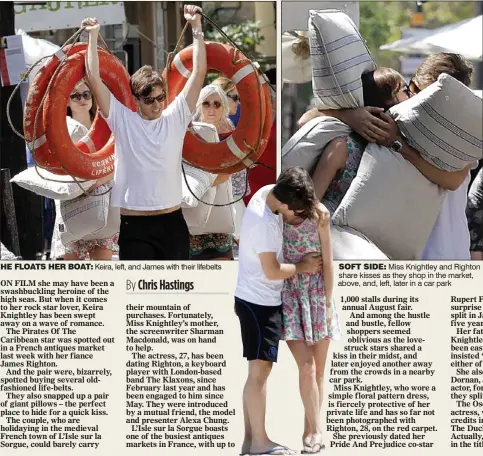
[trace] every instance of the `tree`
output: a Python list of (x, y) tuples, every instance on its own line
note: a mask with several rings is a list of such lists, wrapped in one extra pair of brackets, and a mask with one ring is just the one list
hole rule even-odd
[[(247, 56), (256, 58), (260, 56), (260, 54), (256, 52), (256, 46), (260, 44), (265, 38), (260, 32), (260, 21), (246, 21), (238, 24), (232, 24), (222, 27), (223, 32), (228, 35)], [(228, 40), (216, 29), (210, 27), (205, 34), (207, 40), (228, 44), (230, 44)]]
[[(261, 56), (256, 51), (256, 46), (261, 43), (264, 39), (260, 32), (259, 22), (246, 21), (239, 24), (232, 24), (222, 27), (223, 32), (234, 42), (247, 57), (256, 59)], [(207, 40), (227, 44), (231, 44), (216, 28), (207, 28), (205, 35)], [(207, 77), (208, 84), (218, 77), (218, 74), (209, 74)]]
[[(379, 66), (386, 66), (399, 69), (399, 53), (384, 51), (380, 51), (379, 47), (384, 44), (401, 39), (403, 29), (409, 28), (411, 16), (416, 10), (417, 1), (407, 2), (398, 2), (381, 1), (377, 2), (360, 2), (360, 32), (366, 41), (370, 51)], [(424, 16), (424, 28), (436, 28), (470, 18), (474, 16), (474, 2), (464, 1), (443, 2), (439, 1), (428, 1), (423, 4), (422, 9)]]

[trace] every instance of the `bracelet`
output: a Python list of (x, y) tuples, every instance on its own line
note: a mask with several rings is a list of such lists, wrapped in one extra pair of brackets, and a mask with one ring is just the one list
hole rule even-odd
[(193, 38), (203, 38), (204, 40), (204, 32), (200, 30), (194, 29), (192, 29), (192, 34)]

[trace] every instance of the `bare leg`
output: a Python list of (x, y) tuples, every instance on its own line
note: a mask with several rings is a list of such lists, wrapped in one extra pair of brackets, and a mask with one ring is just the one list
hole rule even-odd
[(303, 445), (306, 452), (310, 451), (314, 437), (319, 434), (320, 423), (320, 410), (319, 406), (320, 402), (318, 386), (316, 380), (316, 367), (312, 347), (308, 346), (304, 341), (286, 341), (296, 361), (299, 371), (299, 385), (300, 393), (304, 407), (305, 413), (305, 420), (303, 438)]
[[(243, 393), (243, 406), (244, 422), (245, 432), (244, 439), (241, 450), (242, 455), (246, 454), (250, 451), (252, 439), (252, 435), (251, 430), (250, 423), (248, 415), (248, 410), (245, 395), (246, 397), (246, 384)], [(248, 384), (248, 379), (247, 382)]]
[[(262, 453), (279, 446), (278, 444), (270, 440), (266, 432), (265, 422), (266, 408), (266, 383), (272, 368), (272, 363), (261, 360), (253, 360), (249, 362), (249, 372), (247, 381), (244, 388), (243, 396), (245, 419), (245, 440), (242, 446), (242, 453), (246, 453), (248, 438), (252, 439), (249, 446), (248, 454), (253, 453)], [(271, 454), (295, 454), (289, 450), (285, 450), (281, 446), (280, 450)]]
[(474, 260), (483, 260), (483, 252), (479, 251), (472, 251), (471, 254), (471, 259)]
[(75, 260), (79, 260), (79, 258), (77, 254), (73, 253), (65, 253), (63, 259), (67, 261)]
[(272, 363), (261, 360), (253, 360), (249, 362), (249, 372), (247, 381), (244, 390), (244, 402), (246, 409), (246, 422), (249, 423), (249, 432), (251, 439), (250, 452), (262, 452), (270, 443), (266, 431), (265, 424), (266, 402), (266, 382), (271, 371), (272, 367)]
[(94, 247), (94, 248), (89, 254), (91, 260), (105, 261), (109, 261), (112, 260), (112, 256), (113, 252), (111, 250), (107, 249), (97, 246)]
[[(316, 373), (316, 381), (318, 390), (319, 404), (319, 418), (321, 413), (324, 395), (323, 391), (324, 377), (325, 370), (328, 351), (330, 340), (323, 340), (315, 344), (312, 348), (315, 363)], [(317, 436), (315, 441), (321, 444), (322, 440), (322, 428), (319, 420), (319, 427), (317, 432)]]

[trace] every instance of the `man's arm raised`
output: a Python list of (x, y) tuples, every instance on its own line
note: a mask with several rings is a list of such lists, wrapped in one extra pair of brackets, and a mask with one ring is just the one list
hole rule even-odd
[(95, 18), (85, 18), (82, 22), (81, 26), (89, 33), (88, 44), (85, 63), (87, 78), (97, 104), (99, 107), (104, 117), (109, 117), (110, 103), (110, 93), (106, 86), (104, 85), (100, 76), (99, 65), (99, 60), (97, 48), (97, 40), (100, 28), (100, 25)]
[(206, 49), (202, 30), (201, 19), (201, 13), (202, 11), (200, 7), (189, 5), (185, 5), (184, 10), (185, 19), (191, 24), (193, 39), (193, 70), (182, 92), (182, 93), (186, 100), (189, 108), (192, 113), (195, 111), (199, 95), (203, 85), (207, 70), (207, 66)]

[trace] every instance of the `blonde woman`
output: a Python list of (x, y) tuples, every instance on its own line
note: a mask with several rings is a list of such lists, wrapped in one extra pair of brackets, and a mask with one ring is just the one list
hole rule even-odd
[[(233, 174), (231, 178), (233, 187), (233, 196), (235, 201), (241, 199), (234, 206), (236, 217), (236, 227), (234, 241), (238, 242), (241, 223), (246, 209), (246, 205), (242, 199), (251, 194), (251, 190), (247, 178), (247, 170), (243, 170)], [(212, 84), (221, 88), (226, 95), (228, 103), (229, 116), (228, 117), (235, 127), (236, 127), (239, 118), (241, 105), (240, 104), (240, 97), (236, 85), (231, 79), (221, 76), (214, 80)]]
[[(227, 97), (220, 87), (215, 85), (208, 85), (201, 90), (193, 120), (202, 122), (215, 126), (220, 140), (224, 140), (233, 133), (234, 127), (228, 117), (229, 110)], [(231, 233), (206, 233), (208, 234), (194, 235), (190, 235), (190, 258), (193, 260), (233, 260), (233, 237)]]

